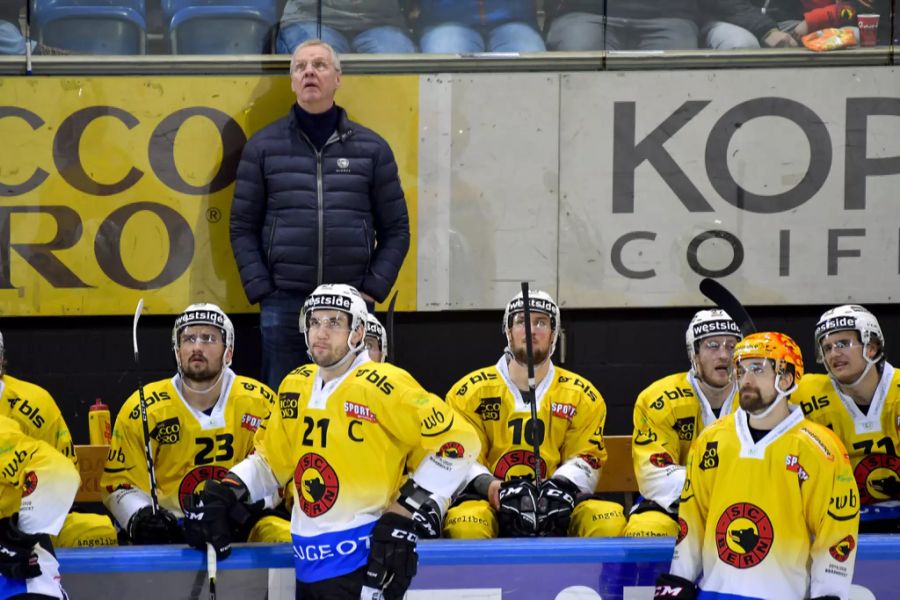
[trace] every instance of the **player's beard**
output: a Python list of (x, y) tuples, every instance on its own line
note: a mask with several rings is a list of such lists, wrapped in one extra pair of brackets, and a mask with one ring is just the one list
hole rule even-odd
[(330, 348), (326, 351), (315, 349), (311, 352), (314, 362), (321, 368), (328, 368), (335, 365), (344, 358), (349, 351), (348, 347), (345, 345), (336, 351)]
[[(540, 365), (548, 358), (548, 349), (533, 347), (533, 357), (534, 365)], [(527, 365), (527, 353), (524, 341), (521, 347), (514, 348), (514, 357), (517, 362), (523, 365)]]
[(741, 387), (739, 400), (740, 406), (743, 410), (751, 414), (758, 413), (766, 409), (770, 405), (763, 400), (762, 394), (757, 386), (745, 386)]
[(187, 364), (182, 364), (182, 373), (184, 378), (193, 382), (200, 383), (206, 383), (212, 381), (218, 377), (222, 369), (222, 364), (220, 360), (216, 366), (213, 362), (207, 359), (202, 363), (194, 363), (188, 360)]

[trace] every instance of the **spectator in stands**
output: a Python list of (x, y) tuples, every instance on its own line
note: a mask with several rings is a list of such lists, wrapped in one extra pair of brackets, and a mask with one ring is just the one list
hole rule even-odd
[(741, 338), (740, 329), (727, 313), (718, 309), (704, 309), (695, 314), (685, 331), (686, 348), (691, 367), (689, 371), (670, 375), (655, 382), (640, 393), (634, 406), (632, 445), (632, 458), (641, 498), (632, 511), (624, 535), (636, 537), (657, 536), (676, 536), (678, 532), (677, 514), (679, 497), (685, 481), (685, 465), (691, 444), (701, 431), (723, 416), (731, 414), (737, 407), (737, 387), (733, 381), (731, 359), (734, 346)]
[(701, 30), (701, 39), (706, 47), (723, 50), (760, 48), (795, 47), (801, 45), (801, 38), (808, 33), (830, 27), (856, 26), (858, 4), (854, 2), (838, 2), (827, 0), (700, 0), (705, 13), (710, 19)]
[(696, 49), (698, 44), (697, 0), (646, 0), (623, 2), (596, 2), (592, 0), (560, 0), (549, 5), (547, 18), (550, 23), (547, 35), (547, 48), (554, 51), (627, 50), (665, 50)]
[(406, 16), (401, 10), (399, 0), (368, 0), (364, 3), (350, 0), (288, 0), (285, 6), (276, 43), (276, 52), (280, 54), (292, 54), (302, 42), (319, 38), (326, 42), (339, 53), (411, 53), (417, 51), (410, 36)]
[(791, 407), (786, 401), (803, 378), (803, 360), (798, 346), (789, 336), (775, 332), (751, 333), (737, 344), (732, 355), (741, 408), (703, 430), (692, 446), (687, 462), (687, 473), (679, 504), (679, 531), (670, 571), (657, 579), (654, 599), (691, 600), (698, 598), (750, 598), (831, 600), (848, 598), (858, 546), (859, 500), (846, 450), (836, 435), (825, 426), (805, 420), (799, 407)]
[(537, 25), (537, 13), (534, 0), (495, 0), (486, 8), (482, 0), (419, 0), (420, 11), (418, 25), (421, 29), (420, 46), (423, 53), (447, 53), (452, 54), (490, 52), (540, 52), (546, 49)]
[[(67, 458), (77, 467), (77, 459), (70, 431), (60, 410), (52, 396), (43, 388), (10, 375), (5, 370), (5, 351), (3, 337), (0, 333), (0, 414), (17, 422), (27, 436), (47, 443)], [(57, 547), (85, 547), (117, 545), (117, 531), (107, 515), (74, 512), (68, 514), (60, 532), (54, 542)]]
[(299, 46), (291, 59), (291, 84), (297, 100), (288, 115), (256, 133), (245, 145), (237, 173), (231, 216), (231, 243), (246, 295), (251, 303), (260, 303), (263, 379), (276, 390), (287, 373), (307, 361), (307, 345), (297, 326), (301, 306), (307, 296), (322, 282), (353, 284), (370, 306), (386, 297), (395, 281), (410, 244), (409, 218), (394, 156), (387, 142), (376, 133), (352, 121), (333, 100), (341, 81), (340, 61), (330, 44), (310, 39)]
[[(0, 3), (0, 55), (24, 55), (26, 51), (26, 41), (19, 27), (21, 13), (25, 6), (25, 0), (7, 0)], [(30, 41), (32, 53), (38, 55), (64, 55), (69, 53), (63, 50), (39, 44), (32, 40)]]
[[(450, 538), (482, 538), (538, 536), (606, 537), (620, 535), (625, 523), (622, 505), (594, 496), (607, 454), (603, 441), (607, 407), (601, 395), (586, 378), (554, 365), (551, 359), (561, 327), (560, 309), (550, 295), (536, 289), (529, 297), (530, 320), (526, 321), (524, 295), (519, 292), (508, 304), (501, 324), (507, 347), (496, 364), (468, 374), (452, 386), (445, 400), (475, 428), (481, 440), (481, 453), (468, 475), (465, 489), (447, 513), (443, 531)], [(531, 329), (537, 421), (532, 421), (528, 378), (525, 323), (529, 322)], [(540, 485), (535, 480), (535, 445), (540, 453)]]
[(862, 507), (860, 531), (868, 533), (900, 533), (900, 459), (897, 454), (900, 444), (900, 373), (886, 360), (884, 335), (877, 319), (871, 312), (859, 305), (842, 305), (825, 312), (820, 318), (815, 329), (815, 347), (818, 361), (824, 364), (828, 374), (806, 375), (792, 399), (799, 403), (808, 419), (832, 429), (847, 447), (859, 490)]
[[(185, 538), (178, 521), (193, 505), (194, 499), (209, 482), (223, 477), (228, 469), (251, 453), (256, 431), (264, 431), (264, 423), (274, 405), (274, 393), (258, 381), (235, 374), (230, 368), (235, 342), (233, 325), (225, 313), (215, 304), (191, 304), (176, 318), (172, 333), (172, 345), (178, 369), (175, 376), (144, 385), (143, 396), (156, 476), (156, 490), (151, 490), (146, 456), (143, 421), (140, 408), (141, 394), (135, 392), (125, 402), (116, 419), (112, 441), (101, 481), (105, 494), (103, 502), (134, 544), (181, 543)], [(266, 502), (228, 516), (237, 540), (274, 542), (289, 540), (288, 520), (264, 511), (278, 500), (274, 496)]]

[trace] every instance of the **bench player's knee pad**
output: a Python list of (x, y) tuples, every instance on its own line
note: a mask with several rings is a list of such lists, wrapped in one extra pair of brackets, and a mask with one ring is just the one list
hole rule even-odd
[(104, 515), (89, 513), (68, 513), (58, 536), (51, 536), (51, 540), (54, 547), (85, 547), (114, 546), (118, 545), (117, 531), (110, 518)]
[(260, 518), (253, 526), (246, 541), (251, 542), (280, 543), (285, 542), (290, 543), (292, 540), (290, 526), (290, 521), (282, 517), (274, 515), (267, 515)]
[(499, 527), (494, 511), (486, 500), (468, 500), (450, 508), (444, 520), (444, 537), (459, 539), (480, 539), (497, 538)]
[(631, 515), (625, 528), (623, 535), (630, 537), (655, 537), (659, 536), (668, 537), (676, 537), (679, 531), (679, 526), (675, 519), (667, 514), (657, 510), (649, 510)]
[(623, 506), (619, 503), (591, 498), (578, 503), (573, 510), (568, 532), (569, 536), (578, 537), (613, 537), (622, 535), (622, 531), (626, 523)]

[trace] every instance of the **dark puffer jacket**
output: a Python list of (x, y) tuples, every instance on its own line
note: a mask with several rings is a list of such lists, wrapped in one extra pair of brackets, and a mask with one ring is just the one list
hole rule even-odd
[(384, 300), (394, 283), (410, 244), (409, 218), (394, 156), (387, 142), (376, 133), (348, 119), (345, 111), (339, 107), (338, 128), (319, 153), (301, 131), (293, 112), (256, 133), (244, 147), (238, 169), (230, 221), (230, 234), (233, 251), (245, 292), (250, 302), (254, 304), (278, 289), (296, 295), (307, 295), (322, 283), (344, 283), (352, 285), (379, 301)]

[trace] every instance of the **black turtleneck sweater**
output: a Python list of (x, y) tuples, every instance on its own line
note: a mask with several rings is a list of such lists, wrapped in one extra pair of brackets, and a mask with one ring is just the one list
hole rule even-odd
[(293, 107), (294, 116), (303, 132), (313, 144), (317, 150), (321, 150), (327, 141), (337, 129), (339, 112), (335, 103), (327, 110), (321, 113), (316, 114), (307, 112), (295, 103)]

